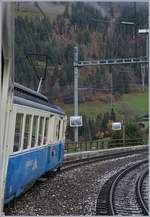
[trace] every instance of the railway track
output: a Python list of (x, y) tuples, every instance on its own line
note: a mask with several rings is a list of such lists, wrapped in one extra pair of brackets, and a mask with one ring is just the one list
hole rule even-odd
[(143, 212), (145, 215), (149, 215), (149, 211), (148, 206), (149, 206), (148, 195), (148, 169), (146, 169), (141, 176), (139, 176), (137, 183), (136, 194), (137, 192), (137, 199), (141, 207)]
[(111, 177), (103, 186), (101, 190), (97, 201), (96, 214), (99, 215), (145, 215), (145, 211), (144, 213), (142, 206), (138, 204), (136, 196), (138, 194), (134, 193), (136, 192), (137, 179), (137, 175), (136, 174), (144, 170), (142, 169), (146, 167), (147, 167), (148, 160), (144, 160), (137, 163), (131, 166), (129, 166), (124, 169), (123, 169)]
[(148, 150), (149, 149), (145, 148), (142, 150), (136, 150), (124, 151), (121, 153), (106, 154), (102, 156), (99, 156), (87, 158), (76, 160), (72, 160), (64, 162), (61, 169), (62, 172), (73, 169), (80, 166), (88, 164), (93, 163), (100, 161), (112, 159), (116, 159), (114, 158), (129, 156), (135, 154), (147, 152)]

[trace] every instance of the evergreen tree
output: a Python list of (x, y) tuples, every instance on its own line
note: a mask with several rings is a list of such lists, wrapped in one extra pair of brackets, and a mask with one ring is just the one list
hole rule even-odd
[(141, 138), (142, 134), (141, 136), (141, 133), (138, 128), (136, 124), (134, 123), (129, 123), (125, 125), (125, 131), (127, 138), (131, 138), (129, 139), (136, 138)]
[(116, 121), (116, 115), (114, 109), (112, 107), (110, 115), (110, 119), (113, 121)]

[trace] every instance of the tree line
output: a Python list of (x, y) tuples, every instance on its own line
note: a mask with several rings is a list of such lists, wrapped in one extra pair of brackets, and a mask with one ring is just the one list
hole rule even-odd
[[(123, 132), (122, 130), (114, 131), (112, 129), (112, 123), (117, 121), (116, 113), (114, 109), (112, 108), (110, 112), (105, 112), (102, 114), (98, 114), (95, 119), (90, 117), (87, 117), (86, 114), (83, 114), (82, 116), (83, 122), (83, 126), (81, 127), (79, 127), (79, 138), (80, 142), (85, 141), (89, 141), (102, 139), (106, 138), (117, 139), (122, 139), (123, 137)], [(133, 120), (128, 120), (121, 124), (125, 124), (125, 135), (126, 139), (133, 139), (140, 138), (144, 138), (144, 135), (136, 121), (136, 119), (131, 119)], [(67, 142), (71, 142), (74, 141), (74, 130), (72, 126), (71, 128), (68, 121), (66, 137)]]

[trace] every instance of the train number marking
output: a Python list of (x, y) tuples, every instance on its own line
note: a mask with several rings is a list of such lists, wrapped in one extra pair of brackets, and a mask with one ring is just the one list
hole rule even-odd
[(33, 171), (37, 169), (38, 168), (37, 164), (37, 160), (28, 160), (26, 163), (26, 168), (29, 168), (29, 166), (32, 170)]

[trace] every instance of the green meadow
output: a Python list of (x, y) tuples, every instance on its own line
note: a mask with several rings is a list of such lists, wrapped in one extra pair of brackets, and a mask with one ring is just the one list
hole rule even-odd
[[(128, 110), (128, 112), (131, 112), (136, 115), (142, 115), (146, 113), (148, 113), (148, 92), (143, 92), (145, 93), (139, 93), (125, 94), (120, 97), (120, 99), (114, 102), (113, 103), (113, 108), (119, 113), (124, 111), (124, 109)], [(110, 103), (106, 103), (96, 100), (98, 101), (92, 101), (83, 103), (79, 103), (79, 115), (81, 115), (84, 113), (88, 116), (93, 118), (97, 116), (97, 114), (102, 113), (106, 111), (110, 111), (111, 108)], [(73, 104), (64, 104), (62, 106), (64, 110), (67, 114), (69, 116), (73, 115)]]

